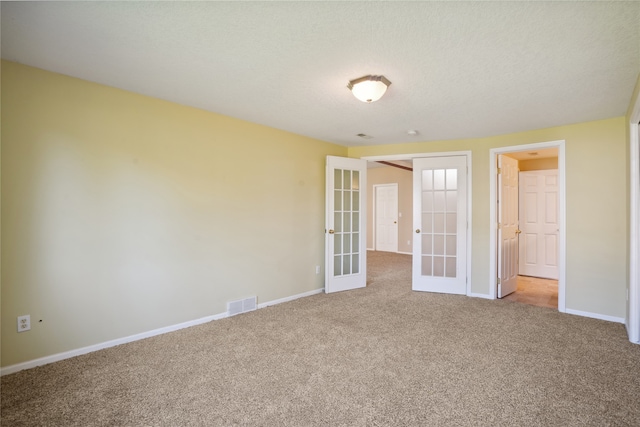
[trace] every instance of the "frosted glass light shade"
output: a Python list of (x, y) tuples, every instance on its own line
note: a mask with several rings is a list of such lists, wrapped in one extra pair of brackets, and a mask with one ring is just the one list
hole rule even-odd
[(379, 100), (383, 96), (391, 82), (383, 76), (374, 76), (370, 75), (350, 81), (347, 86), (352, 92), (355, 97), (361, 101), (369, 103)]

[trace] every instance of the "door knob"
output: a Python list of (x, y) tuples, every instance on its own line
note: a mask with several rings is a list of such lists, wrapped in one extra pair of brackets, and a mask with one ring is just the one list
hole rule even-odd
[(416, 233), (418, 234), (422, 231), (420, 229), (416, 229)]
[(397, 221), (392, 222), (395, 224), (397, 224)]
[(520, 234), (522, 231), (518, 229), (514, 232), (517, 234)]
[(329, 234), (334, 234), (335, 233), (333, 229), (331, 229), (327, 232), (329, 232)]

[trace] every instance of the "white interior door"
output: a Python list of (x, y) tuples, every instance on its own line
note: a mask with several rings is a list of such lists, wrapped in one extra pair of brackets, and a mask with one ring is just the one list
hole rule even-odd
[(374, 185), (375, 193), (375, 249), (378, 251), (384, 251), (397, 252), (398, 246), (398, 184)]
[(325, 289), (327, 293), (359, 288), (366, 286), (366, 173), (366, 160), (327, 156), (326, 179), (326, 194)]
[(498, 178), (498, 253), (498, 298), (501, 298), (517, 290), (518, 262), (518, 236), (520, 232), (518, 228), (518, 161), (504, 155), (498, 155), (498, 162), (499, 173)]
[(416, 233), (413, 248), (412, 290), (460, 294), (466, 294), (467, 270), (467, 171), (466, 156), (452, 156), (414, 159), (413, 165), (414, 229)]
[(519, 273), (524, 275), (558, 280), (558, 236), (559, 232), (558, 215), (558, 170), (541, 170), (535, 171), (520, 172), (520, 198), (519, 209), (521, 234), (519, 245)]

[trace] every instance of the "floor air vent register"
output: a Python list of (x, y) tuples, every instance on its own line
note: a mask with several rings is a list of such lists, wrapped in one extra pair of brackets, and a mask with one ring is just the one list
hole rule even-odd
[(256, 310), (257, 306), (257, 300), (256, 295), (252, 297), (246, 298), (241, 300), (231, 301), (227, 303), (227, 312), (228, 316), (232, 316), (243, 313)]

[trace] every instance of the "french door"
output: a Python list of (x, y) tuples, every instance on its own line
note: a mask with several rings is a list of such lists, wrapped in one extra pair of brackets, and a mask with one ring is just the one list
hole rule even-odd
[(326, 250), (325, 263), (325, 292), (327, 293), (366, 287), (366, 176), (367, 164), (366, 160), (327, 156), (326, 179), (326, 215), (325, 246)]
[(414, 197), (413, 206), (414, 229), (412, 289), (418, 291), (425, 291), (458, 294), (467, 294), (467, 156), (451, 156), (446, 157), (418, 158), (413, 160), (413, 191)]

